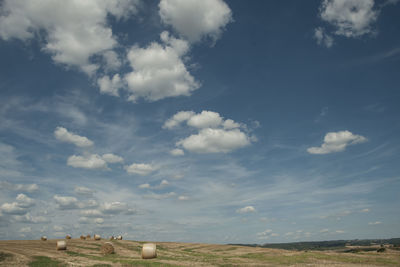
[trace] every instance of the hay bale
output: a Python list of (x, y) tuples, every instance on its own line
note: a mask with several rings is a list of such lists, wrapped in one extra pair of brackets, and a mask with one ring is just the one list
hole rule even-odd
[(66, 235), (65, 239), (66, 238), (67, 239), (71, 239), (71, 235)]
[(101, 236), (96, 234), (94, 236), (94, 240), (101, 240)]
[(92, 238), (91, 237), (91, 235), (89, 234), (85, 237), (88, 239)]
[(46, 236), (42, 236), (41, 239), (42, 241), (46, 241), (47, 239), (47, 237)]
[(81, 240), (85, 240), (87, 238), (83, 235), (81, 235), (80, 238)]
[(56, 249), (59, 250), (65, 250), (67, 249), (66, 242), (67, 241), (57, 241)]
[(144, 243), (142, 247), (142, 254), (141, 252), (142, 259), (150, 259), (155, 258), (157, 257), (156, 248), (156, 244), (152, 243)]
[(118, 240), (122, 240), (122, 236), (121, 235), (117, 236), (116, 240), (117, 239)]
[(115, 252), (113, 244), (109, 242), (107, 242), (103, 244), (100, 249), (101, 253), (104, 255), (114, 254)]

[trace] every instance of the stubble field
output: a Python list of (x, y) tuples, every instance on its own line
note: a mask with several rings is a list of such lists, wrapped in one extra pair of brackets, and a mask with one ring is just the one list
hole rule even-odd
[(400, 250), (388, 249), (382, 253), (371, 251), (352, 253), (347, 253), (336, 251), (293, 251), (256, 247), (250, 247), (227, 245), (165, 242), (157, 242), (157, 259), (142, 260), (140, 255), (141, 247), (144, 242), (124, 240), (111, 240), (115, 248), (115, 253), (110, 255), (102, 255), (100, 251), (101, 245), (109, 240), (102, 240), (98, 241), (90, 240), (71, 239), (67, 240), (67, 251), (56, 251), (56, 240), (42, 241), (38, 240), (16, 241), (0, 241), (0, 266), (92, 266), (97, 267), (104, 266), (400, 266)]

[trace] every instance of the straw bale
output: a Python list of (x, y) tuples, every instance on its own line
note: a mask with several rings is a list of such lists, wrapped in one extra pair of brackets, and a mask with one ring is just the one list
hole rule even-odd
[(85, 240), (86, 238), (86, 236), (82, 235), (80, 237), (81, 240)]
[(67, 234), (69, 235), (66, 235), (66, 239), (71, 239), (71, 235)]
[(46, 236), (42, 236), (41, 239), (42, 241), (46, 241), (47, 239), (47, 237)]
[(144, 243), (142, 247), (142, 254), (141, 252), (142, 259), (150, 259), (155, 258), (157, 257), (156, 248), (156, 244), (152, 243)]
[(101, 236), (96, 234), (94, 236), (94, 240), (101, 240)]
[(87, 234), (86, 238), (89, 239), (91, 238), (91, 235), (89, 234)]
[(119, 237), (118, 235), (116, 239), (118, 240), (122, 240), (123, 239), (121, 235), (119, 235)]
[(67, 249), (66, 242), (67, 241), (57, 241), (56, 249), (59, 250), (65, 250)]
[(100, 250), (103, 255), (114, 254), (115, 252), (113, 244), (109, 242), (104, 243), (101, 247)]

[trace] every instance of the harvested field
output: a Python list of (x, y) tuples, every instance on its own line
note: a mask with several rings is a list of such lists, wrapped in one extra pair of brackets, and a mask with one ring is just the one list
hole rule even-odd
[(90, 240), (72, 239), (67, 241), (67, 251), (56, 251), (56, 240), (49, 240), (45, 242), (39, 240), (25, 241), (0, 241), (0, 266), (49, 266), (50, 262), (52, 266), (400, 266), (400, 251), (388, 249), (382, 254), (375, 251), (363, 251), (355, 253), (347, 253), (336, 251), (290, 251), (278, 249), (224, 245), (165, 242), (155, 242), (157, 246), (157, 258), (145, 260), (141, 259), (141, 247), (144, 242), (124, 240), (115, 240), (111, 242), (115, 249), (115, 254), (107, 255), (102, 254), (100, 248), (107, 241), (103, 240), (98, 241)]

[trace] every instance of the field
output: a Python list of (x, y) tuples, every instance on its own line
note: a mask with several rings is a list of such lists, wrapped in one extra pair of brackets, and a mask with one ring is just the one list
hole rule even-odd
[(18, 241), (0, 241), (0, 266), (91, 266), (96, 267), (115, 266), (400, 266), (400, 250), (387, 248), (385, 252), (378, 253), (374, 248), (352, 248), (345, 251), (330, 250), (326, 251), (292, 251), (279, 249), (230, 245), (222, 245), (168, 242), (156, 242), (158, 258), (146, 260), (140, 258), (141, 245), (145, 242), (122, 240), (112, 240), (116, 253), (104, 256), (100, 252), (100, 245), (108, 240), (95, 241), (91, 240), (72, 239), (67, 241), (67, 251), (56, 251), (56, 240), (42, 241), (38, 240)]

